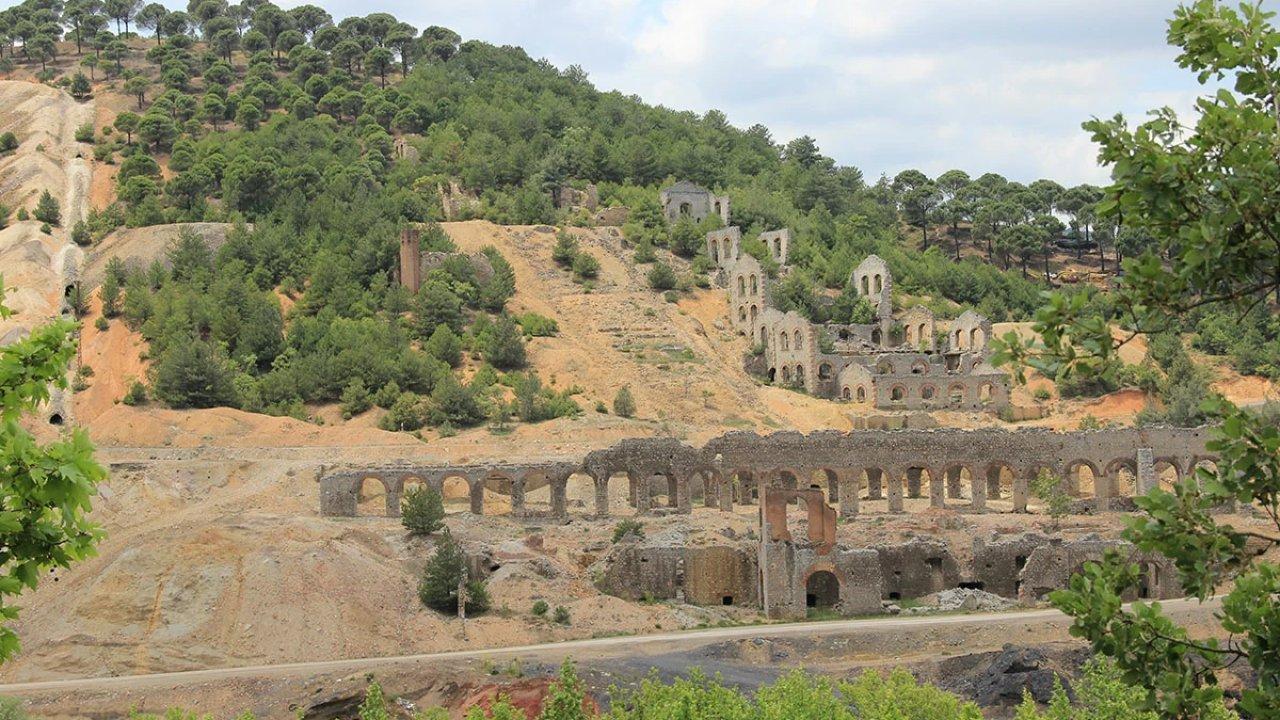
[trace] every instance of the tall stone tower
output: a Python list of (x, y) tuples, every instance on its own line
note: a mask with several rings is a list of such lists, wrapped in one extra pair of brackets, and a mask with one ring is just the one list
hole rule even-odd
[(409, 290), (411, 294), (416, 294), (421, 284), (421, 249), (419, 231), (415, 226), (402, 229), (400, 237), (399, 268), (399, 277), (401, 286)]

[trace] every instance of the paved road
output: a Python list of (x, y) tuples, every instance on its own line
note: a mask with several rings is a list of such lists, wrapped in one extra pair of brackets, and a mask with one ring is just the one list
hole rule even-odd
[[(919, 630), (945, 626), (968, 626), (1035, 621), (1064, 621), (1066, 617), (1055, 609), (993, 613), (879, 618), (744, 626), (637, 636), (623, 636), (521, 646), (410, 655), (220, 668), (194, 671), (21, 683), (0, 685), (0, 696), (66, 691), (158, 690), (224, 681), (275, 678), (302, 678), (331, 673), (350, 673), (377, 668), (385, 670), (407, 665), (447, 663), (454, 664), (469, 660), (494, 657), (554, 655), (558, 657), (689, 650), (708, 644), (743, 638), (778, 638), (819, 634), (844, 635), (899, 629)], [(1206, 615), (1220, 605), (1215, 599), (1201, 605), (1193, 600), (1175, 600), (1162, 603), (1167, 611), (1202, 610)]]

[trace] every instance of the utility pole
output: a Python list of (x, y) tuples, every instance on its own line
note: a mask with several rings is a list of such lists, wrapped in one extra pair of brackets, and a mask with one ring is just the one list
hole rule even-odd
[(461, 629), (462, 639), (467, 640), (466, 621), (466, 612), (465, 608), (467, 600), (467, 587), (468, 571), (464, 563), (460, 576), (457, 591), (457, 607), (458, 617), (461, 622)]

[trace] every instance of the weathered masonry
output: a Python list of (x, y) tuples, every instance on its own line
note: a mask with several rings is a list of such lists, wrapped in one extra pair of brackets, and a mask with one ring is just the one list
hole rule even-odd
[[(460, 479), (468, 485), (471, 513), (484, 514), (485, 490), (510, 496), (513, 516), (528, 515), (525, 493), (549, 485), (551, 516), (567, 515), (566, 488), (571, 476), (584, 474), (594, 485), (593, 517), (609, 516), (609, 483), (627, 482), (631, 506), (641, 515), (661, 510), (653, 504), (655, 489), (666, 496), (664, 512), (690, 513), (695, 496), (700, 494), (706, 506), (732, 512), (735, 504), (756, 505), (763, 489), (821, 490), (843, 518), (855, 516), (861, 511), (903, 512), (905, 497), (928, 497), (930, 505), (983, 513), (991, 500), (1005, 500), (1012, 512), (1027, 512), (1029, 482), (1045, 469), (1060, 478), (1069, 493), (1100, 510), (1107, 510), (1115, 498), (1144, 493), (1158, 482), (1157, 470), (1170, 469), (1181, 479), (1215, 457), (1206, 447), (1210, 429), (1144, 428), (1059, 433), (1046, 430), (898, 430), (812, 433), (782, 432), (764, 436), (748, 432), (731, 432), (695, 448), (670, 438), (625, 439), (608, 448), (592, 451), (581, 459), (448, 466), (397, 464), (358, 468), (336, 468), (322, 473), (320, 511), (327, 516), (355, 516), (361, 485), (369, 478), (385, 486), (387, 515), (397, 516), (405, 486), (417, 482), (440, 490), (448, 479)], [(1133, 486), (1126, 490), (1122, 481), (1131, 477)]]

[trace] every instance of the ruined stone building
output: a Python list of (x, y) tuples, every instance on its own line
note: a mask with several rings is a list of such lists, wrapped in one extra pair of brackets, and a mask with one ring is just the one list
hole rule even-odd
[(699, 222), (712, 215), (719, 216), (726, 225), (729, 221), (730, 213), (728, 196), (716, 196), (710, 191), (689, 181), (680, 181), (660, 191), (660, 201), (664, 215), (669, 222), (676, 222), (682, 217), (689, 217), (695, 222)]
[(429, 272), (453, 257), (464, 257), (471, 265), (477, 278), (484, 282), (493, 277), (494, 271), (489, 259), (482, 253), (471, 254), (433, 251), (422, 252), (419, 228), (409, 226), (401, 230), (399, 249), (399, 260), (396, 275), (399, 284), (413, 294), (417, 293)]
[[(858, 294), (868, 300), (876, 315), (868, 324), (812, 323), (797, 312), (776, 310), (771, 300), (769, 271), (756, 257), (742, 251), (742, 235), (736, 226), (707, 233), (706, 250), (715, 267), (715, 282), (728, 290), (731, 320), (735, 329), (752, 340), (756, 354), (748, 364), (771, 381), (803, 389), (810, 394), (882, 409), (915, 410), (949, 409), (997, 411), (1008, 405), (1010, 388), (1007, 375), (990, 364), (988, 343), (992, 336), (991, 322), (970, 309), (950, 322), (937, 320), (927, 307), (916, 306), (900, 313), (894, 310), (892, 299), (893, 277), (885, 261), (874, 255), (865, 258), (851, 274), (850, 281)], [(784, 229), (759, 235), (779, 273), (787, 273), (791, 240), (790, 231)]]

